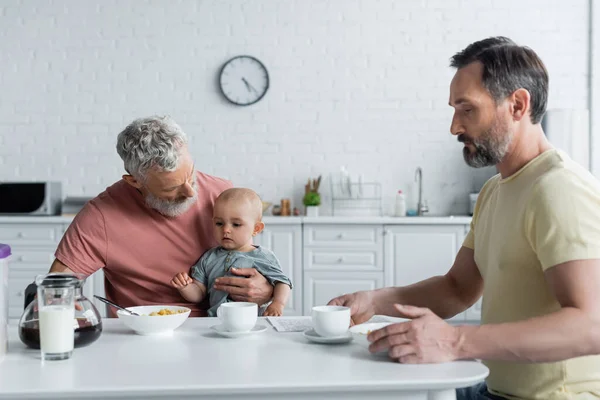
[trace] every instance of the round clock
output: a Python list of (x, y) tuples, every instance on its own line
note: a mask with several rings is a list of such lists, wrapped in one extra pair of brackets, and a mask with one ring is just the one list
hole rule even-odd
[(254, 104), (264, 97), (269, 87), (269, 78), (268, 73), (264, 65), (257, 59), (251, 56), (244, 55), (233, 58), (225, 63), (221, 70), (219, 82), (221, 90), (226, 99), (234, 104), (244, 106)]

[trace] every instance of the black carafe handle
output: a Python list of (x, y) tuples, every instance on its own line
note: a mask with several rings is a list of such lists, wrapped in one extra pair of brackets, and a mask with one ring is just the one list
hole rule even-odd
[(35, 299), (37, 292), (37, 285), (34, 283), (30, 283), (26, 288), (24, 294), (24, 309)]

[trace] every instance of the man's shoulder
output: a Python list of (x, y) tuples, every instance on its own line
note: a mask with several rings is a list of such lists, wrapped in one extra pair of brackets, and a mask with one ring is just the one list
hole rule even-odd
[(82, 224), (89, 223), (96, 223), (101, 220), (105, 223), (112, 221), (121, 221), (125, 218), (129, 218), (134, 213), (140, 212), (140, 206), (144, 201), (142, 195), (133, 187), (124, 180), (121, 179), (110, 186), (93, 198), (88, 201), (75, 217), (73, 222)]
[(218, 195), (223, 191), (229, 188), (233, 187), (232, 182), (226, 179), (219, 177), (211, 175), (198, 171), (196, 171), (196, 178), (199, 185), (205, 190), (217, 192)]
[(93, 205), (100, 209), (108, 207), (117, 203), (131, 195), (130, 191), (135, 189), (130, 186), (125, 180), (121, 179), (110, 186), (89, 201), (88, 203)]
[(553, 158), (552, 162), (548, 163), (547, 168), (543, 173), (538, 176), (532, 186), (534, 197), (558, 196), (562, 195), (571, 196), (581, 192), (591, 193), (600, 197), (600, 181), (596, 178), (586, 169), (572, 160), (562, 152), (557, 151)]

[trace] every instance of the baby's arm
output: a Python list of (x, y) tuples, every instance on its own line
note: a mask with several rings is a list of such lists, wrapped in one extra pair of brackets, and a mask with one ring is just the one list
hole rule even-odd
[(281, 282), (277, 282), (274, 287), (273, 302), (273, 303), (277, 303), (284, 307), (288, 300), (291, 290), (290, 286), (286, 284)]
[(288, 300), (291, 289), (289, 285), (281, 282), (277, 282), (274, 287), (273, 298), (272, 302), (267, 308), (263, 314), (265, 316), (279, 316), (283, 315), (283, 310)]
[(191, 278), (186, 272), (183, 272), (178, 274), (172, 279), (171, 284), (175, 287), (186, 300), (193, 303), (199, 303), (205, 298), (207, 290), (206, 286), (200, 282), (196, 280)]

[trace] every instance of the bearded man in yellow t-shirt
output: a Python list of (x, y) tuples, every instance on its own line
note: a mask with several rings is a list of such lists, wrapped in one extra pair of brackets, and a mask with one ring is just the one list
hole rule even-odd
[[(472, 167), (496, 166), (499, 173), (488, 181), (480, 192), (469, 232), (449, 272), (412, 285), (344, 295), (329, 303), (351, 306), (354, 323), (364, 322), (375, 313), (410, 318), (409, 322), (394, 324), (370, 334), (371, 351), (388, 350), (390, 357), (403, 363), (432, 363), (471, 358), (482, 359), (491, 371), (484, 385), (457, 391), (458, 399), (600, 399), (600, 319), (600, 184), (590, 173), (548, 142), (541, 125), (548, 98), (548, 73), (543, 63), (533, 50), (518, 45), (508, 38), (496, 37), (473, 43), (452, 57), (450, 65), (458, 70), (451, 82), (449, 104), (455, 109), (450, 130), (463, 145), (464, 160)], [(465, 311), (483, 295), (481, 326), (451, 326), (442, 320)]]

